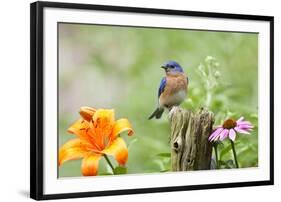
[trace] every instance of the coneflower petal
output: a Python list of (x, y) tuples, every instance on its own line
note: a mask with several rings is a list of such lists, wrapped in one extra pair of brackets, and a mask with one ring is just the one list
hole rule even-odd
[(254, 126), (246, 124), (242, 124), (242, 125), (237, 126), (242, 129), (250, 129), (254, 128)]
[(251, 134), (249, 132), (241, 128), (237, 127), (233, 128), (236, 129), (234, 130), (240, 133), (247, 134)]
[(238, 122), (237, 120), (237, 125), (253, 125), (248, 121), (240, 121)]
[(228, 135), (229, 134), (229, 130), (228, 129), (224, 129), (220, 134), (220, 139), (221, 141), (225, 139)]
[(244, 117), (243, 116), (239, 118), (236, 122), (240, 122), (244, 120)]
[(220, 132), (221, 133), (223, 129), (224, 128), (220, 127), (218, 128), (210, 135), (208, 139), (209, 141), (213, 141), (218, 135), (219, 137)]
[(235, 141), (236, 136), (236, 132), (232, 129), (230, 129), (229, 134), (229, 138), (233, 141)]

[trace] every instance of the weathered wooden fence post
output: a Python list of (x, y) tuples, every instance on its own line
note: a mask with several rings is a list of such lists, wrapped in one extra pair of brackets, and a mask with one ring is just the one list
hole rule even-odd
[(172, 171), (202, 170), (210, 169), (212, 150), (212, 144), (207, 140), (210, 134), (214, 123), (214, 117), (213, 113), (206, 110), (202, 108), (197, 112), (195, 113), (189, 110), (183, 109), (179, 107), (174, 107), (170, 115), (171, 129), (171, 157)]

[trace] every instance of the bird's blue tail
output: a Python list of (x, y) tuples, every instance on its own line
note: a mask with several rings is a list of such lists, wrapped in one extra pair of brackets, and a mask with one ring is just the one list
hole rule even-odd
[(164, 111), (164, 108), (158, 108), (160, 107), (156, 108), (156, 110), (152, 113), (148, 119), (150, 120), (151, 119), (154, 117), (157, 119), (161, 118), (162, 115)]

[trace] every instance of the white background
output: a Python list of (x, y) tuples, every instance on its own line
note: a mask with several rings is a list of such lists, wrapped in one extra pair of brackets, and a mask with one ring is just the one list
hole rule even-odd
[[(29, 4), (31, 1), (27, 0), (1, 1), (0, 20), (0, 48), (1, 52), (0, 61), (1, 72), (0, 77), (0, 90), (1, 94), (0, 105), (0, 125), (1, 129), (0, 136), (0, 159), (0, 201), (24, 201), (28, 200), (29, 190)], [(109, 4), (128, 6), (165, 8), (217, 12), (242, 13), (248, 14), (271, 15), (275, 16), (275, 91), (275, 103), (281, 103), (280, 91), (277, 87), (281, 85), (281, 81), (279, 77), (280, 73), (281, 59), (277, 57), (281, 52), (281, 43), (280, 39), (281, 33), (281, 19), (280, 6), (277, 1), (257, 1), (234, 0), (228, 1), (220, 0), (204, 1), (198, 0), (194, 1), (178, 0), (161, 1), (141, 0), (128, 1), (124, 0), (99, 0), (85, 1), (75, 1), (76, 3)], [(192, 200), (201, 201), (214, 201), (218, 200), (237, 201), (263, 201), (267, 200), (278, 201), (281, 195), (280, 177), (281, 163), (279, 156), (281, 152), (280, 146), (281, 140), (279, 133), (281, 128), (280, 119), (276, 115), (281, 113), (281, 107), (275, 104), (275, 153), (277, 157), (275, 160), (275, 186), (268, 186), (241, 188), (210, 190), (166, 193), (147, 194), (124, 196), (115, 196), (94, 198), (72, 199), (67, 201), (157, 201), (170, 201), (181, 198), (184, 201)]]
[(56, 51), (57, 45), (57, 22), (75, 22), (80, 23), (129, 25), (146, 26), (173, 27), (195, 29), (219, 30), (222, 29), (221, 25), (225, 24), (222, 30), (259, 32), (259, 106), (259, 124), (259, 134), (268, 134), (269, 128), (269, 114), (268, 110), (269, 102), (269, 45), (269, 23), (265, 22), (217, 19), (207, 19), (192, 17), (173, 16), (173, 18), (159, 15), (136, 14), (96, 11), (67, 10), (48, 8), (44, 10), (44, 25), (44, 86), (46, 86), (44, 93), (44, 129), (43, 133), (44, 141), (44, 175), (43, 194), (50, 194), (110, 190), (141, 188), (204, 184), (253, 181), (260, 181), (269, 179), (269, 136), (259, 135), (259, 168), (254, 168), (233, 170), (207, 171), (189, 172), (188, 174), (180, 173), (167, 173), (164, 175), (160, 173), (151, 175), (136, 175), (116, 176), (108, 178), (104, 177), (84, 178), (70, 179), (72, 178), (57, 179), (57, 159), (52, 157), (57, 156), (57, 104), (56, 100), (57, 94), (57, 85), (55, 81), (57, 77), (57, 55)]

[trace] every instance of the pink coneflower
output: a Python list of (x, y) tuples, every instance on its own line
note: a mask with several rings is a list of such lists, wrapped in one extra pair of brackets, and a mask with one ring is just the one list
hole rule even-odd
[(236, 133), (249, 134), (250, 134), (250, 132), (254, 126), (249, 122), (244, 120), (244, 117), (240, 117), (236, 122), (234, 119), (229, 119), (225, 120), (222, 126), (220, 126), (214, 130), (214, 132), (210, 135), (209, 140), (210, 141), (224, 140), (227, 136), (228, 137), (233, 141), (234, 141), (236, 137)]

